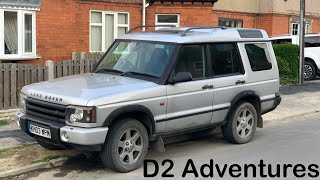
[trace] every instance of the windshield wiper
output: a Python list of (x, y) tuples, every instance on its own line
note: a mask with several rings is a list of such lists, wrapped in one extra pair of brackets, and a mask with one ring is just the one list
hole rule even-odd
[(100, 70), (96, 71), (96, 73), (103, 72), (107, 72), (120, 73), (122, 74), (123, 72), (118, 70), (112, 69), (98, 69)]
[(126, 71), (128, 72), (124, 72), (120, 74), (120, 76), (124, 76), (132, 74), (146, 76), (154, 78), (159, 78), (156, 76), (144, 73), (137, 72), (131, 71)]

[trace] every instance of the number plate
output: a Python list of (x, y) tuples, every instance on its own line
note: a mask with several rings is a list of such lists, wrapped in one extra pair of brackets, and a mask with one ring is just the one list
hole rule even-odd
[(47, 138), (51, 139), (51, 134), (50, 130), (45, 128), (34, 125), (29, 123), (28, 125), (29, 129), (29, 132), (36, 135)]

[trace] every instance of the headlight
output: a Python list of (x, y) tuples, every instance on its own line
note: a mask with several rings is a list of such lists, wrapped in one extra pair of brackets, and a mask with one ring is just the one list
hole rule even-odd
[(93, 107), (82, 107), (72, 106), (68, 106), (66, 112), (66, 119), (67, 123), (71, 124), (78, 123), (96, 123), (95, 110), (95, 108)]
[(25, 113), (26, 111), (26, 100), (27, 96), (21, 93), (20, 92), (19, 103), (19, 107), (21, 112)]

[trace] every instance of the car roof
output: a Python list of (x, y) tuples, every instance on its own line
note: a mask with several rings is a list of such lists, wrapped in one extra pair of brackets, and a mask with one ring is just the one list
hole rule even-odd
[(159, 42), (180, 43), (182, 44), (187, 43), (216, 42), (237, 42), (260, 41), (270, 41), (269, 37), (266, 32), (266, 31), (258, 29), (235, 28), (217, 27), (174, 27), (172, 28), (162, 28), (158, 30), (150, 32), (128, 33), (118, 38), (120, 40), (135, 40), (154, 41)]

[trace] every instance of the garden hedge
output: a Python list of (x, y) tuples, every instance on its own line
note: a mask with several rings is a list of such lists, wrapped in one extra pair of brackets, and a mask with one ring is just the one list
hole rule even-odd
[(274, 44), (273, 47), (277, 59), (280, 76), (281, 85), (282, 84), (297, 84), (299, 80), (299, 46), (290, 44)]

